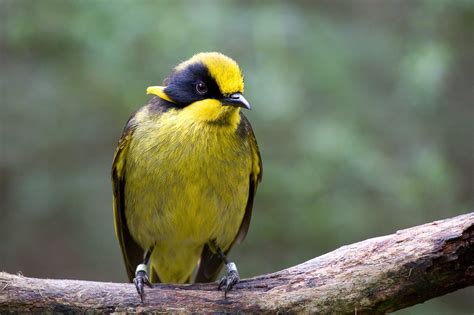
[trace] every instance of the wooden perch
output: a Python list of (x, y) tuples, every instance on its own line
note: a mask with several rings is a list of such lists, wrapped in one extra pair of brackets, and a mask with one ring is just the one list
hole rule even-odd
[(383, 313), (398, 310), (474, 284), (474, 212), (403, 230), (391, 235), (370, 239), (340, 248), (334, 251), (296, 266), (274, 273), (242, 280), (225, 300), (223, 293), (216, 290), (217, 284), (171, 285), (158, 285), (152, 289), (146, 288), (146, 299), (142, 305), (133, 284), (93, 282), (87, 281), (37, 279), (4, 273), (0, 273), (0, 312), (24, 312), (33, 311), (64, 312), (68, 311), (79, 312), (89, 311), (100, 312), (252, 312), (256, 313), (295, 312), (324, 313)]

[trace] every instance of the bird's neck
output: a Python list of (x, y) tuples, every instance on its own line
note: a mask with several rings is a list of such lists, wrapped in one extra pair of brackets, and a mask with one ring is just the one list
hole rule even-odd
[(219, 126), (228, 128), (232, 130), (236, 130), (238, 125), (240, 122), (240, 107), (224, 106), (218, 100), (212, 99), (207, 99), (202, 101), (196, 102), (182, 109), (180, 115), (182, 118), (187, 119), (194, 123), (201, 123)]

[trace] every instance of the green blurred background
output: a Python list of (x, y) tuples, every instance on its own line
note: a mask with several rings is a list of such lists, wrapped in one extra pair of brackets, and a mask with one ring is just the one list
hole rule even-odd
[[(252, 224), (246, 242), (236, 247), (232, 255), (244, 277), (279, 270), (353, 242), (390, 233), (403, 228), (472, 211), (474, 198), (474, 142), (473, 69), (474, 1), (466, 1), (238, 1), (0, 1), (1, 156), (0, 161), (0, 270), (37, 277), (68, 278), (125, 282), (126, 276), (113, 228), (110, 173), (113, 152), (129, 114), (150, 99), (145, 93), (146, 86), (160, 84), (174, 66), (199, 51), (220, 51), (238, 60), (246, 76), (246, 96), (255, 109), (248, 114), (259, 142), (264, 163), (264, 179), (257, 195)], [(399, 314), (473, 314), (473, 287), (405, 310)]]

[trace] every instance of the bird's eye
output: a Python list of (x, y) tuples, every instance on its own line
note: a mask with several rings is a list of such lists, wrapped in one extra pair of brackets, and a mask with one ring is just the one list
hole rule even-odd
[(196, 92), (201, 95), (203, 95), (207, 93), (208, 89), (205, 83), (201, 81), (198, 81), (196, 84), (195, 89), (196, 87)]

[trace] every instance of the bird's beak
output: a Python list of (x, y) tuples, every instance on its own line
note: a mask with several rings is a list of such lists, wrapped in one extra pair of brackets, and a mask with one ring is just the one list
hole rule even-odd
[(229, 97), (221, 99), (221, 101), (223, 105), (228, 106), (241, 107), (250, 110), (251, 106), (241, 93), (234, 93), (229, 96)]

